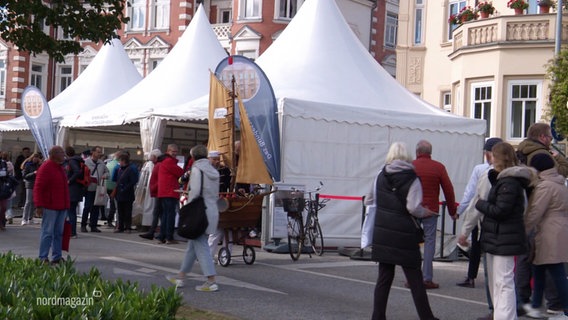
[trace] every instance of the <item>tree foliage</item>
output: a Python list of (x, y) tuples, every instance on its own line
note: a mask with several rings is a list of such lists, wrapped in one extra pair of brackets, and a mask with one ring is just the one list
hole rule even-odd
[[(79, 40), (89, 40), (95, 42), (109, 42), (114, 38), (118, 38), (117, 32), (123, 24), (128, 22), (128, 18), (124, 16), (125, 0), (92, 0), (88, 1), (78, 0), (56, 0), (52, 1), (32, 0), (25, 1), (17, 0), (0, 0), (0, 35), (2, 39), (17, 46), (18, 50), (25, 51), (35, 54), (45, 52), (59, 62), (63, 61), (66, 54), (77, 54), (83, 50)], [(65, 39), (57, 39), (58, 30), (62, 31)]]
[(568, 134), (568, 108), (567, 104), (568, 100), (568, 49), (563, 49), (549, 64), (547, 70), (547, 77), (551, 83), (549, 88), (550, 90), (549, 104), (550, 108), (550, 115), (556, 117), (556, 131), (565, 136)]

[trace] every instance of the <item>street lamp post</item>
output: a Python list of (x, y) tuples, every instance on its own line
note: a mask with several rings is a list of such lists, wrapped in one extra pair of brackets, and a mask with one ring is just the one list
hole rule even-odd
[(555, 48), (555, 56), (558, 56), (560, 52), (562, 37), (562, 18), (563, 4), (563, 0), (558, 0), (557, 3), (557, 22), (556, 27)]

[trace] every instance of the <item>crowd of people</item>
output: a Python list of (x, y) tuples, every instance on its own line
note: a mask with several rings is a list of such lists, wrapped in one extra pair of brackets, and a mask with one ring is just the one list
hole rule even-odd
[[(474, 168), (459, 205), (455, 201), (453, 187), (443, 164), (431, 159), (432, 145), (423, 139), (416, 144), (416, 161), (411, 155), (404, 143), (397, 142), (392, 144), (386, 157), (385, 166), (381, 168), (370, 196), (376, 208), (372, 247), (372, 260), (379, 262), (378, 279), (375, 287), (373, 319), (385, 319), (389, 292), (393, 282), (395, 265), (401, 266), (404, 272), (420, 319), (436, 319), (429, 305), (426, 290), (440, 288), (433, 280), (432, 260), (434, 255), (440, 188), (443, 192), (450, 217), (464, 221), (458, 237), (458, 245), (470, 259), (466, 278), (455, 285), (466, 288), (474, 288), (482, 255), (489, 314), (478, 319), (510, 320), (522, 315), (538, 319), (568, 319), (568, 284), (565, 267), (568, 262), (568, 251), (564, 246), (568, 241), (568, 190), (566, 184), (568, 160), (551, 146), (553, 138), (550, 125), (538, 122), (529, 128), (526, 139), (516, 148), (498, 138), (487, 138), (483, 149), (485, 163), (478, 165)], [(420, 250), (420, 242), (424, 242), (423, 261)], [(543, 309), (543, 295), (546, 301), (546, 315)]]

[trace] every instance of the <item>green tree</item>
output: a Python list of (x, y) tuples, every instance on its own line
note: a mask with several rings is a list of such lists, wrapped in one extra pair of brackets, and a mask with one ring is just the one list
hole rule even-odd
[(567, 104), (568, 100), (568, 49), (563, 49), (549, 64), (547, 70), (547, 77), (551, 82), (549, 89), (550, 89), (549, 105), (550, 107), (550, 115), (556, 117), (556, 131), (567, 137), (568, 131), (568, 108)]
[[(83, 50), (78, 40), (89, 40), (95, 42), (109, 42), (114, 38), (118, 38), (117, 32), (123, 24), (128, 22), (128, 18), (124, 16), (124, 12), (126, 1), (120, 0), (69, 0), (65, 1), (59, 0), (50, 1), (34, 0), (23, 1), (19, 0), (0, 0), (0, 35), (2, 39), (17, 46), (18, 50), (25, 51), (35, 54), (45, 52), (59, 62), (63, 61), (66, 54), (77, 54)], [(62, 30), (66, 39), (57, 39), (57, 30)], [(48, 31), (49, 27), (53, 27), (51, 34), (45, 34), (44, 28)]]

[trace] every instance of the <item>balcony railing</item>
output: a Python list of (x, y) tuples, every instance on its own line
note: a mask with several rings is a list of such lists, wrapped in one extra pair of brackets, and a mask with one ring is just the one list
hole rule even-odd
[(228, 39), (231, 26), (231, 24), (214, 24), (212, 27), (218, 39)]
[[(506, 44), (523, 44), (554, 43), (556, 30), (556, 14), (548, 14), (512, 15), (495, 17), (467, 22), (455, 30), (453, 36), (453, 52), (483, 46)], [(562, 42), (565, 42), (568, 38), (568, 24), (563, 23)], [(568, 15), (564, 15), (563, 20), (568, 22)]]

